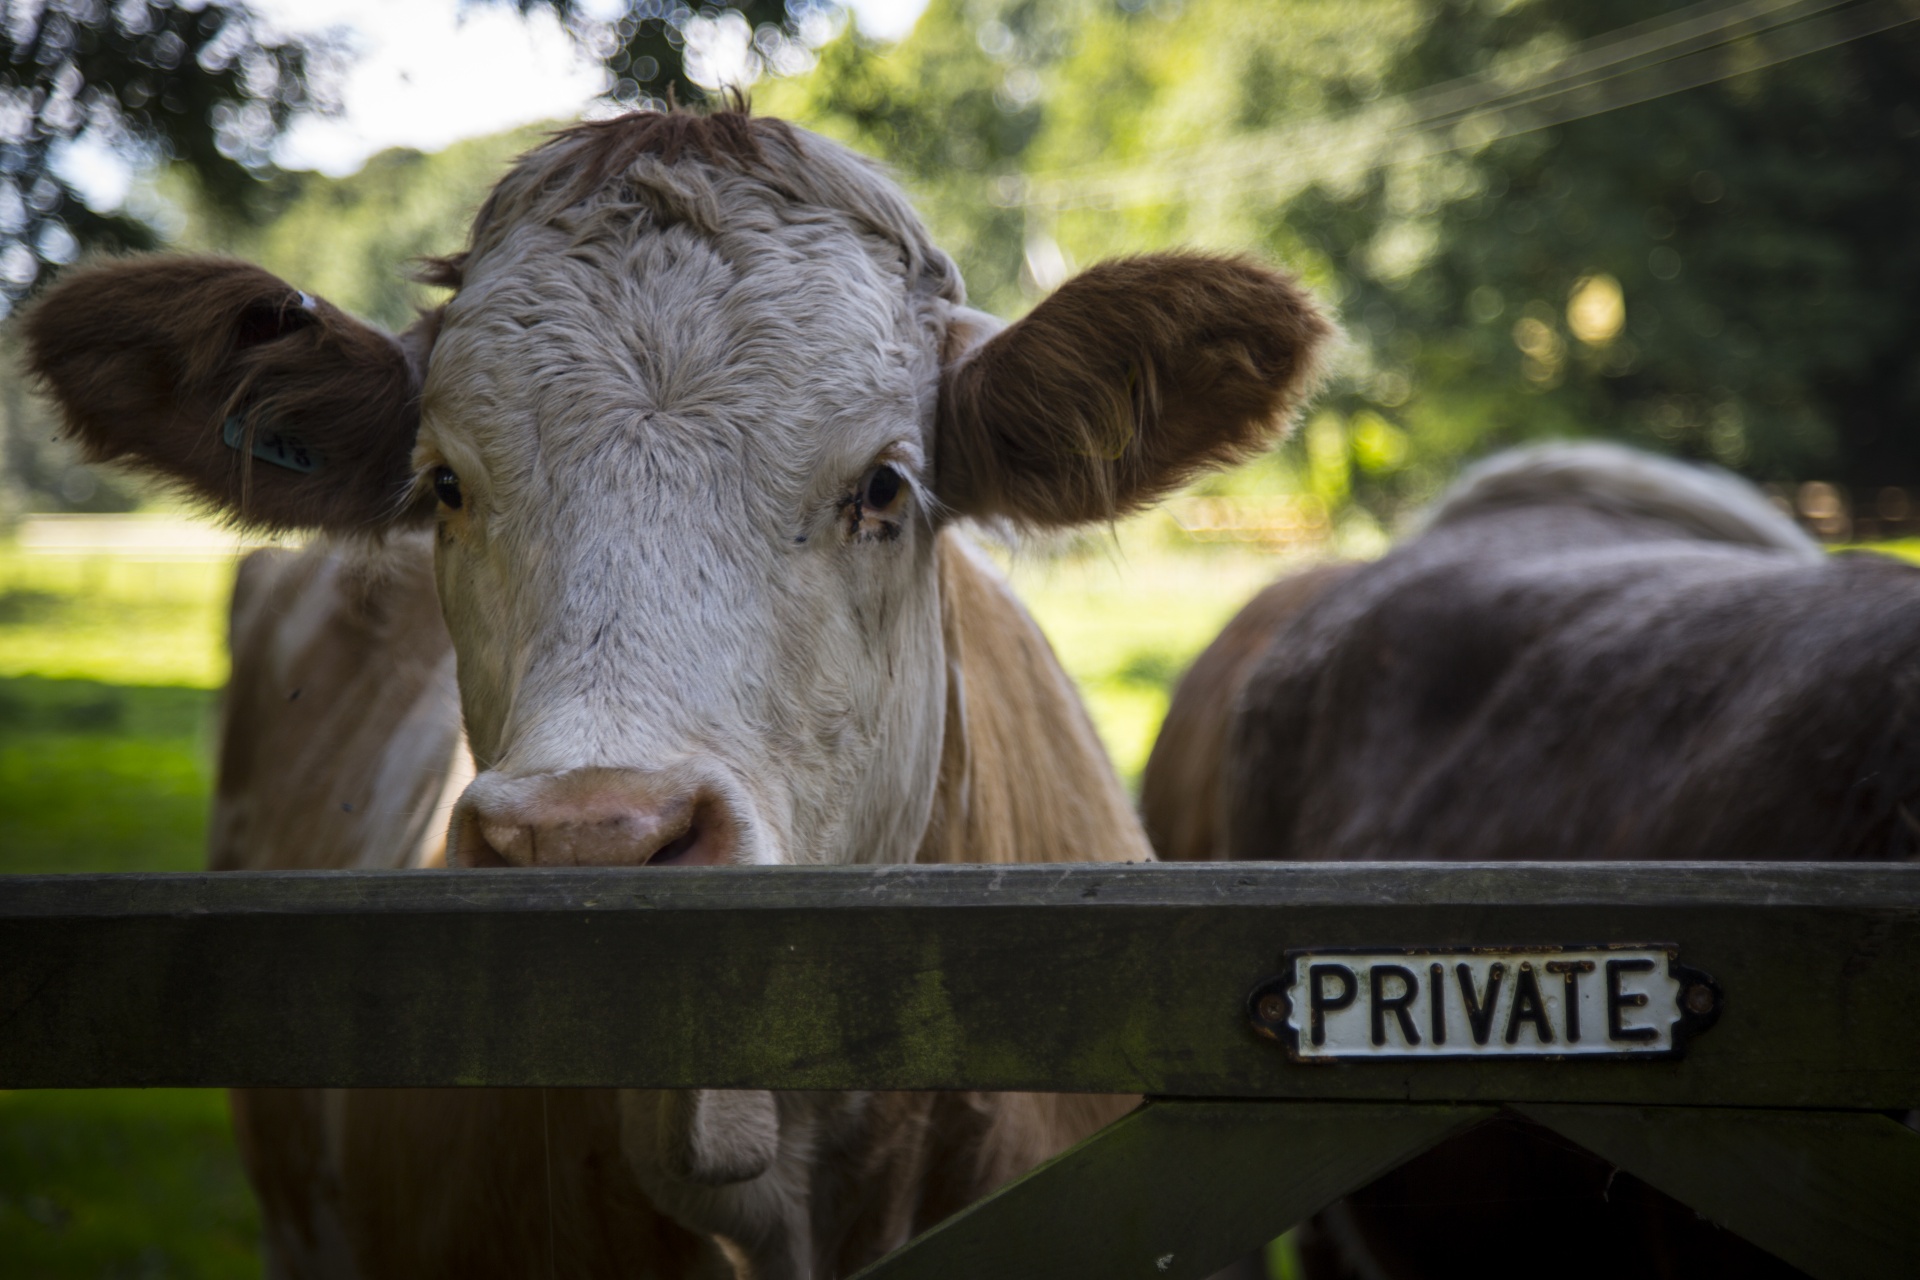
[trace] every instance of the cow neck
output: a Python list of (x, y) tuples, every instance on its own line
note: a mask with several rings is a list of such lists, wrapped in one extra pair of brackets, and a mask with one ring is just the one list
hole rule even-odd
[(1044, 636), (998, 572), (958, 532), (941, 533), (937, 550), (947, 676), (945, 726), (940, 770), (929, 825), (914, 861), (922, 863), (1011, 863), (1151, 860), (1152, 855), (1138, 820), (1075, 689)]

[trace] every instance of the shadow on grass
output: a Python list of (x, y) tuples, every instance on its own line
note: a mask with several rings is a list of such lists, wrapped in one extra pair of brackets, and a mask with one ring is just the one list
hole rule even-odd
[(210, 1090), (19, 1091), (0, 1095), (0, 1269), (6, 1276), (63, 1278), (259, 1277), (257, 1215), (233, 1148), (223, 1093)]
[[(0, 1092), (0, 1276), (60, 1278), (258, 1277), (258, 1218), (233, 1147), (223, 1093), (211, 1089)], [(89, 680), (0, 679), (0, 874), (196, 870), (202, 866), (212, 773), (210, 744), (217, 694), (203, 689), (121, 686)]]

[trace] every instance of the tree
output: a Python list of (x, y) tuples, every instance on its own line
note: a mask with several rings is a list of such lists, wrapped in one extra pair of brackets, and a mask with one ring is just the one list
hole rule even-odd
[(157, 241), (153, 228), (127, 212), (91, 210), (60, 163), (76, 144), (98, 146), (150, 162), (182, 161), (195, 172), (209, 201), (230, 213), (243, 210), (269, 160), (269, 148), (297, 113), (329, 107), (328, 76), (334, 51), (325, 41), (274, 39), (243, 0), (0, 0), (0, 316), (31, 288), (47, 266), (70, 260), (81, 247), (146, 248)]
[(606, 18), (603, 7), (583, 0), (507, 0), (523, 15), (538, 9), (551, 9), (613, 76), (609, 97), (624, 105), (672, 101), (695, 104), (724, 88), (744, 88), (765, 75), (793, 73), (813, 65), (810, 49), (827, 40), (843, 8), (836, 0), (733, 0), (727, 5), (693, 7), (679, 0), (625, 0), (618, 17)]
[[(1523, 110), (1487, 121), (1495, 140), (1406, 164), (1377, 167), (1357, 186), (1316, 185), (1274, 211), (1272, 227), (1323, 252), (1343, 282), (1345, 313), (1372, 366), (1342, 397), (1349, 412), (1373, 412), (1407, 426), (1445, 471), (1463, 453), (1547, 432), (1605, 435), (1722, 464), (1768, 480), (1838, 479), (1861, 491), (1920, 481), (1920, 364), (1912, 354), (1920, 291), (1920, 30), (1901, 26), (1852, 40), (1846, 10), (1816, 22), (1757, 33), (1611, 78), (1547, 106), (1571, 118), (1536, 129)], [(1406, 90), (1478, 74), (1527, 48), (1589, 49), (1605, 33), (1641, 21), (1653, 39), (1674, 33), (1662, 6), (1637, 0), (1492, 8), (1463, 0), (1432, 0), (1384, 90)]]

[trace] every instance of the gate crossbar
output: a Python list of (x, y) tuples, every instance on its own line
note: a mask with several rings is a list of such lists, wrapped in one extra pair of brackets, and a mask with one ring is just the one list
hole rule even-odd
[[(1586, 1102), (1895, 1110), (1920, 1105), (1920, 865), (1718, 864), (1268, 864), (255, 873), (0, 878), (0, 1088), (111, 1086), (597, 1086), (813, 1089), (1017, 1089), (1361, 1101)], [(1289, 949), (1609, 941), (1673, 942), (1726, 991), (1725, 1015), (1676, 1062), (1440, 1060), (1299, 1065), (1249, 1028), (1245, 999)]]
[[(0, 1088), (112, 1086), (572, 1086), (820, 1089), (1009, 1089), (1146, 1093), (1154, 1101), (868, 1269), (874, 1279), (1073, 1274), (1195, 1278), (1453, 1133), (1510, 1106), (1823, 1278), (1920, 1275), (1920, 1135), (1888, 1116), (1920, 1106), (1920, 867), (1765, 863), (1459, 864), (1404, 863), (263, 873), (0, 878)], [(1672, 944), (1721, 991), (1720, 1018), (1678, 1058), (1647, 1061), (1522, 1058), (1298, 1063), (1249, 1024), (1249, 997), (1293, 949), (1541, 948), (1611, 943)]]

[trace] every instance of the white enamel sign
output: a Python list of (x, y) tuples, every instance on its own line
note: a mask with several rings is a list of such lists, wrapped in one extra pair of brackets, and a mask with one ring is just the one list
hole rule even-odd
[(1300, 1060), (1379, 1058), (1667, 1056), (1678, 1052), (1687, 1034), (1704, 1029), (1718, 1012), (1719, 992), (1708, 977), (1680, 965), (1671, 946), (1610, 945), (1591, 947), (1339, 950), (1289, 950), (1287, 972), (1255, 991), (1250, 1011), (1257, 1028), (1286, 1044), (1291, 1055)]

